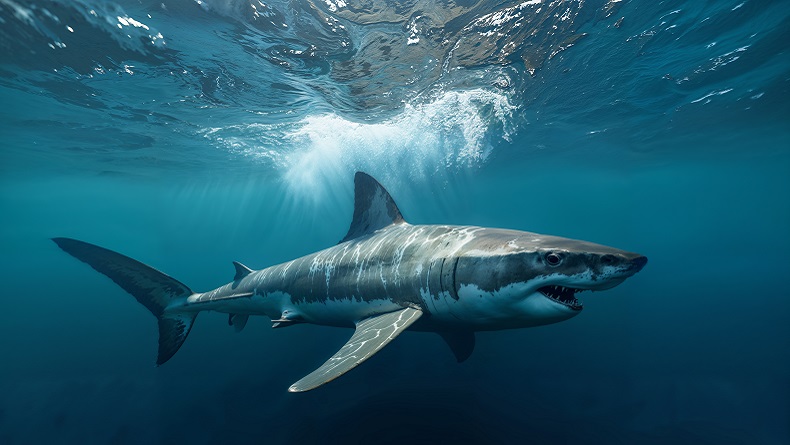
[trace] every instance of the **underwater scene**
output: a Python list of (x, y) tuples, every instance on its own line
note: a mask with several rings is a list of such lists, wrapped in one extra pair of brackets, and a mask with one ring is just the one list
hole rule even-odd
[[(0, 444), (445, 444), (789, 444), (790, 432), (790, 5), (787, 1), (595, 0), (462, 1), (312, 0), (0, 0)], [(393, 327), (385, 342), (375, 335), (360, 341), (368, 359), (352, 370), (299, 386), (353, 337), (378, 331), (371, 322)], [(280, 264), (279, 278), (302, 276), (300, 300), (282, 289), (261, 290), (266, 268)], [(328, 256), (289, 262), (316, 253), (366, 248), (371, 262), (341, 267)], [(415, 268), (359, 283), (395, 259)], [(564, 314), (524, 322), (520, 310)], [(494, 263), (518, 250), (524, 268)], [(418, 240), (433, 229), (462, 237), (440, 245), (443, 234)], [(410, 315), (402, 325), (392, 314)]]

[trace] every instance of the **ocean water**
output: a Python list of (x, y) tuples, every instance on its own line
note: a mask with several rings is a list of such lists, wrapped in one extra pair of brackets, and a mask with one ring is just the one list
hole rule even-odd
[[(545, 1), (507, 2), (175, 0), (0, 0), (0, 299), (0, 444), (432, 443), (555, 444), (790, 444), (790, 133), (790, 5), (782, 1)], [(108, 279), (58, 249), (49, 238), (66, 235), (108, 247), (158, 268), (197, 290), (208, 290), (232, 280), (234, 260), (259, 269), (334, 245), (346, 233), (353, 211), (353, 172), (362, 170), (379, 179), (395, 198), (407, 221), (418, 224), (449, 223), (512, 228), (587, 240), (645, 254), (651, 259), (643, 271), (612, 290), (584, 295), (585, 311), (569, 321), (537, 328), (478, 333), (475, 354), (459, 365), (438, 335), (407, 332), (359, 368), (314, 392), (289, 394), (288, 386), (321, 364), (349, 338), (351, 330), (305, 325), (272, 331), (268, 319), (254, 318), (237, 334), (222, 313), (201, 313), (186, 343), (171, 361), (156, 368), (156, 323), (147, 310)]]

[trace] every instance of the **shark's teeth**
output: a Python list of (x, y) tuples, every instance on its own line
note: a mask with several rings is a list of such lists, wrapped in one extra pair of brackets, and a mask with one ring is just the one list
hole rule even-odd
[(575, 293), (581, 291), (581, 289), (570, 288), (563, 286), (552, 285), (539, 288), (538, 291), (552, 300), (569, 308), (575, 310), (582, 310), (582, 303), (574, 297)]

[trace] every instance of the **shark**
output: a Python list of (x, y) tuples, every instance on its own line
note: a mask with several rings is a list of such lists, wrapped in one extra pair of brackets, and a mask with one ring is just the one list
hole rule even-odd
[(351, 225), (345, 237), (335, 246), (258, 271), (234, 261), (235, 275), (230, 283), (206, 292), (195, 292), (183, 283), (143, 263), (109, 249), (71, 238), (52, 238), (59, 248), (113, 280), (156, 317), (159, 330), (157, 365), (165, 364), (183, 345), (200, 311), (213, 311), (228, 314), (228, 324), (241, 332), (251, 315), (268, 317), (275, 329), (306, 323), (355, 329), (349, 340), (326, 363), (288, 387), (289, 392), (304, 392), (328, 383), (366, 361), (406, 330), (434, 332), (443, 338), (459, 363), (468, 359), (475, 348), (475, 332), (534, 327), (564, 321), (579, 315), (584, 307), (578, 293), (611, 289), (641, 270), (647, 264), (646, 256), (589, 242), (516, 230), (454, 225), (413, 225), (406, 222), (391, 195), (375, 178), (358, 171), (354, 179), (354, 209)]

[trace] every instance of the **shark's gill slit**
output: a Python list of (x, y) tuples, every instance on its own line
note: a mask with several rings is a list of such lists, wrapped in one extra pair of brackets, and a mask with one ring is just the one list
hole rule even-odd
[(440, 294), (444, 294), (446, 292), (445, 289), (445, 266), (446, 258), (442, 258), (441, 264), (440, 267), (439, 284)]
[(455, 300), (459, 299), (457, 291), (457, 283), (456, 278), (458, 263), (458, 258), (454, 258), (453, 262), (452, 277), (450, 289), (451, 289), (451, 295)]

